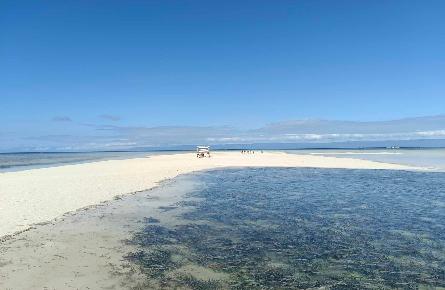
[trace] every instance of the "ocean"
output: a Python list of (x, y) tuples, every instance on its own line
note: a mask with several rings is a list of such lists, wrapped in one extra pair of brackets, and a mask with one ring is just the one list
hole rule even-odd
[(59, 152), (49, 153), (45, 152), (37, 153), (0, 153), (0, 172), (25, 170), (29, 169), (47, 167), (59, 166), (67, 164), (85, 163), (86, 162), (106, 160), (123, 159), (143, 157), (148, 155), (163, 154), (171, 154), (173, 151), (157, 151), (155, 152)]
[(432, 148), (430, 149), (321, 149), (299, 150), (287, 150), (288, 153), (301, 154), (305, 154), (327, 156), (342, 158), (354, 158), (375, 161), (379, 162), (400, 164), (412, 166), (425, 167), (434, 170), (445, 171), (445, 148)]

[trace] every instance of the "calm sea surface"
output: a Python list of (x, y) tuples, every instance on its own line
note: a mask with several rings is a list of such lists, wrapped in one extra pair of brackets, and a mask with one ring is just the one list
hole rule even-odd
[(0, 153), (0, 171), (15, 171), (35, 168), (57, 166), (68, 164), (80, 163), (94, 161), (117, 159), (122, 159), (142, 157), (149, 155), (162, 154), (168, 154), (174, 151), (160, 151), (158, 152), (96, 152), (74, 153)]
[(343, 158), (355, 158), (388, 163), (392, 163), (415, 166), (425, 167), (436, 170), (445, 171), (445, 149), (443, 148), (433, 149), (349, 149), (339, 150), (335, 149), (321, 150), (323, 149), (315, 150), (291, 150), (285, 152), (300, 154), (304, 154), (328, 156)]

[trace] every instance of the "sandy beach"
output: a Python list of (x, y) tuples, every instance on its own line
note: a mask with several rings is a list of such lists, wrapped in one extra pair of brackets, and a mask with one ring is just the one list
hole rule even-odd
[(238, 152), (214, 152), (211, 158), (196, 158), (195, 153), (186, 153), (166, 155), (160, 155), (143, 158), (103, 161), (11, 172), (0, 173), (0, 238), (27, 229), (34, 224), (46, 222), (57, 218), (68, 212), (110, 200), (119, 195), (128, 194), (149, 189), (158, 185), (161, 181), (175, 177), (181, 174), (202, 170), (227, 167), (309, 167), (363, 169), (381, 169), (408, 170), (416, 168), (401, 165), (382, 163), (356, 159), (290, 154), (279, 152), (269, 152), (250, 154), (242, 154)]
[[(425, 173), (410, 171), (421, 169), (394, 164), (381, 163), (356, 159), (290, 154), (279, 152), (244, 154), (237, 152), (214, 152), (211, 158), (198, 158), (192, 153), (148, 156), (144, 158), (102, 161), (4, 173), (0, 174), (0, 208), (1, 228), (3, 236), (0, 240), (0, 289), (169, 289), (135, 260), (144, 248), (135, 237), (140, 237), (149, 244), (156, 240), (166, 249), (173, 246), (164, 241), (165, 230), (175, 231), (191, 224), (213, 225), (205, 219), (191, 221), (185, 215), (196, 213), (196, 205), (203, 201), (212, 202), (211, 211), (222, 212), (224, 217), (232, 211), (227, 208), (238, 208), (221, 204), (220, 196), (212, 200), (192, 195), (211, 186), (207, 178), (220, 174), (225, 177), (214, 183), (211, 196), (221, 194), (215, 187), (233, 192), (233, 181), (238, 180), (235, 188), (245, 193), (250, 191), (255, 204), (260, 205), (265, 192), (277, 190), (285, 196), (287, 190), (309, 191), (308, 204), (310, 208), (312, 195), (321, 190), (323, 196), (328, 188), (339, 194), (347, 189), (355, 195), (367, 196), (367, 191), (363, 188), (370, 186), (369, 192), (382, 191), (381, 184), (371, 181), (378, 175), (383, 182), (397, 189), (405, 184), (392, 180), (400, 180), (400, 175)], [(180, 256), (187, 253), (183, 245), (178, 245), (180, 251), (173, 256), (179, 265), (170, 269), (165, 279), (176, 280), (188, 275), (198, 281), (229, 281), (233, 278), (226, 272), (203, 266), (193, 262), (192, 256)], [(227, 183), (226, 173), (238, 168), (244, 168), (238, 172), (258, 170), (256, 175), (252, 172), (246, 173), (249, 179), (234, 177)], [(299, 181), (288, 187), (293, 182), (278, 183), (271, 187), (264, 186), (273, 184), (270, 178), (276, 178), (276, 172), (267, 174), (267, 170), (282, 170), (284, 180)], [(391, 169), (390, 171), (358, 170), (340, 172), (329, 169), (325, 170), (320, 168), (375, 169)], [(349, 205), (342, 204), (335, 209), (349, 214)], [(278, 197), (272, 203), (268, 197), (266, 202), (282, 210)], [(163, 260), (154, 259), (149, 265), (164, 267)], [(391, 202), (386, 196), (381, 200), (374, 196), (373, 202)], [(392, 200), (399, 198), (397, 191), (389, 190)], [(291, 167), (316, 167), (311, 169), (288, 169)], [(323, 199), (315, 196), (315, 200), (323, 205)], [(242, 208), (247, 206), (227, 198)], [(243, 194), (238, 194), (242, 203), (249, 199), (242, 199)], [(255, 167), (278, 167), (274, 169), (264, 169)], [(172, 238), (182, 237), (178, 242), (185, 237), (183, 233)], [(183, 289), (197, 289), (188, 285)], [(261, 211), (250, 211), (257, 216)], [(213, 236), (202, 239), (212, 241)], [(196, 233), (188, 233), (196, 239)], [(244, 216), (248, 225), (249, 216)], [(428, 181), (434, 180), (422, 175)], [(156, 230), (154, 234), (146, 229)], [(414, 180), (414, 176), (405, 178)]]

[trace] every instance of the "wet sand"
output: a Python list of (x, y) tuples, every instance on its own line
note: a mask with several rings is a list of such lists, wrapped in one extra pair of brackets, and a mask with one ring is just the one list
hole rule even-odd
[(67, 214), (55, 221), (37, 225), (27, 231), (5, 240), (0, 243), (0, 289), (131, 289), (143, 286), (144, 278), (137, 266), (129, 262), (123, 257), (135, 247), (125, 242), (136, 231), (140, 230), (146, 223), (145, 217), (149, 216), (160, 221), (163, 225), (172, 226), (179, 224), (180, 220), (168, 212), (169, 208), (182, 199), (183, 195), (193, 190), (200, 185), (190, 181), (186, 175), (177, 179), (165, 182), (156, 188), (133, 195), (127, 195), (99, 205), (86, 208)]

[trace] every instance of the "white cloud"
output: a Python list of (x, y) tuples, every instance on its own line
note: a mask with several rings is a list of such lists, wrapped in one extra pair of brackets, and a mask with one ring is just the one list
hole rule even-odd
[(433, 131), (427, 131), (417, 132), (415, 133), (419, 136), (426, 137), (445, 137), (445, 130), (437, 130)]
[(89, 124), (84, 126), (84, 134), (70, 134), (31, 136), (25, 136), (12, 138), (8, 137), (8, 142), (3, 143), (0, 150), (11, 148), (52, 148), (52, 150), (90, 150), (113, 149), (125, 149), (137, 147), (148, 147), (199, 144), (273, 143), (321, 143), (355, 141), (411, 140), (422, 139), (445, 139), (445, 116), (417, 118), (379, 122), (359, 122), (315, 120), (290, 121), (277, 123), (251, 130), (240, 130), (232, 127), (222, 126), (217, 127), (183, 126), (163, 126), (157, 127), (102, 125)]

